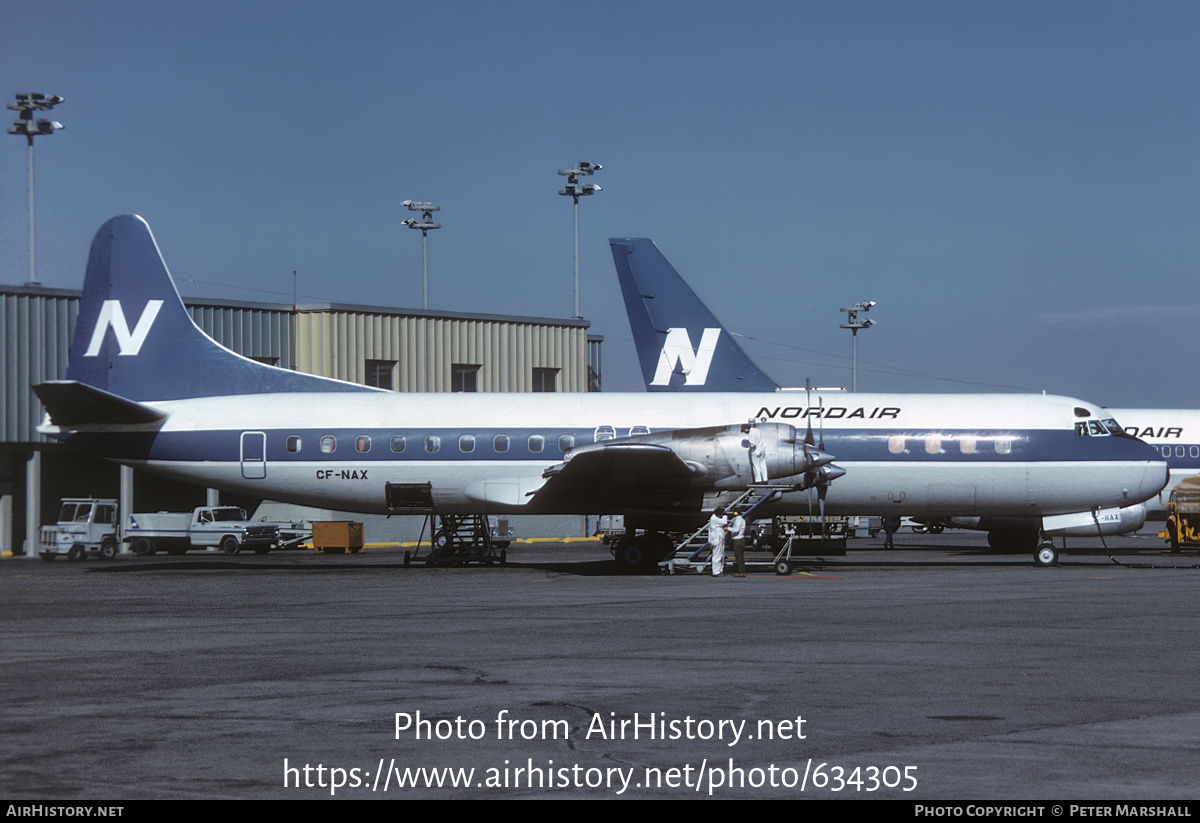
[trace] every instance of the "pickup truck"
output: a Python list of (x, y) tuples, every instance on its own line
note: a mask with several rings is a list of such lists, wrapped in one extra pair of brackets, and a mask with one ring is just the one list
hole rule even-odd
[(231, 506), (199, 507), (190, 513), (137, 513), (130, 515), (123, 539), (128, 542), (133, 553), (139, 555), (151, 555), (160, 550), (173, 554), (183, 554), (187, 549), (217, 547), (227, 554), (236, 555), (245, 547), (259, 554), (265, 554), (273, 549), (292, 547), (306, 538), (301, 535), (285, 537), (276, 523), (247, 521), (246, 510)]

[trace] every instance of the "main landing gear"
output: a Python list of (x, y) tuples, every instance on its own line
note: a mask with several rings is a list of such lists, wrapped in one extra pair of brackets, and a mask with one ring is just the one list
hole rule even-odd
[(655, 568), (658, 563), (672, 553), (675, 547), (671, 539), (665, 532), (647, 531), (639, 535), (627, 533), (616, 545), (613, 549), (617, 572), (624, 574), (633, 574), (646, 573)]

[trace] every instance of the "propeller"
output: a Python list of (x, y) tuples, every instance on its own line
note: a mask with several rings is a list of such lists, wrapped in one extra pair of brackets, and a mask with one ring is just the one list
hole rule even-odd
[[(806, 413), (807, 429), (804, 442), (806, 454), (813, 457), (812, 467), (805, 475), (805, 483), (809, 491), (809, 518), (811, 522), (813, 505), (813, 491), (816, 493), (822, 525), (822, 541), (825, 535), (825, 503), (828, 490), (832, 482), (846, 473), (842, 468), (832, 465), (833, 457), (826, 452), (823, 434), (823, 398), (818, 398), (820, 413), (819, 441), (814, 442), (811, 416)], [(811, 407), (811, 382), (806, 378), (806, 387), (807, 407)]]

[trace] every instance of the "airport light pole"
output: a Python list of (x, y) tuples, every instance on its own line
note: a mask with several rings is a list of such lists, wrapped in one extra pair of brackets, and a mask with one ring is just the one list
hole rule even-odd
[(867, 311), (877, 303), (874, 301), (855, 303), (852, 307), (841, 308), (840, 311), (847, 312), (849, 321), (839, 327), (852, 330), (852, 392), (857, 393), (857, 332), (861, 329), (865, 329), (875, 324), (872, 319), (858, 320), (858, 313)]
[(23, 136), (27, 138), (28, 192), (29, 266), (28, 284), (36, 285), (35, 241), (34, 164), (33, 137), (52, 134), (64, 127), (61, 123), (47, 119), (34, 119), (34, 111), (48, 111), (64, 100), (61, 96), (36, 93), (18, 94), (16, 96), (16, 102), (7, 104), (7, 108), (19, 112), (19, 119), (8, 129), (9, 133)]
[(574, 202), (574, 312), (573, 317), (580, 318), (579, 281), (579, 229), (578, 206), (580, 197), (591, 195), (602, 190), (602, 186), (590, 184), (579, 184), (579, 176), (589, 176), (603, 167), (599, 164), (581, 161), (574, 168), (558, 171), (559, 175), (566, 176), (568, 180), (565, 189), (558, 191), (559, 195), (572, 197)]
[(428, 309), (427, 231), (441, 228), (440, 224), (433, 222), (431, 213), (441, 208), (429, 202), (415, 202), (407, 199), (402, 204), (412, 211), (421, 212), (422, 217), (419, 222), (415, 217), (402, 221), (402, 225), (406, 225), (411, 229), (419, 229), (422, 233), (423, 267), (423, 308)]

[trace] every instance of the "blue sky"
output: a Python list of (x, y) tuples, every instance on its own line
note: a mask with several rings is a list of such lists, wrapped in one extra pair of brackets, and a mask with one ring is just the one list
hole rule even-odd
[[(443, 229), (430, 235), (431, 308), (560, 317), (572, 314), (571, 207), (556, 171), (584, 159), (605, 165), (592, 180), (605, 190), (581, 203), (582, 311), (605, 341), (606, 390), (641, 390), (640, 380), (607, 244), (608, 236), (651, 236), (731, 329), (755, 338), (747, 347), (771, 375), (788, 385), (849, 385), (849, 339), (839, 307), (874, 299), (876, 326), (860, 335), (860, 390), (975, 391), (997, 386), (1076, 395), (1114, 406), (1200, 407), (1191, 354), (1200, 308), (1200, 49), (1200, 4), (1180, 2), (437, 2), (82, 2), (1, 0), (0, 93), (42, 91), (67, 98), (53, 115), (68, 128), (37, 143), (38, 269), (46, 286), (79, 287), (92, 234), (111, 215), (131, 211), (147, 218), (173, 271), (185, 294), (289, 303), (294, 269), (301, 296), (349, 303), (420, 306), (420, 234), (401, 226), (404, 199), (436, 201)], [(21, 283), (27, 278), (25, 141), (0, 135), (0, 282)]]

